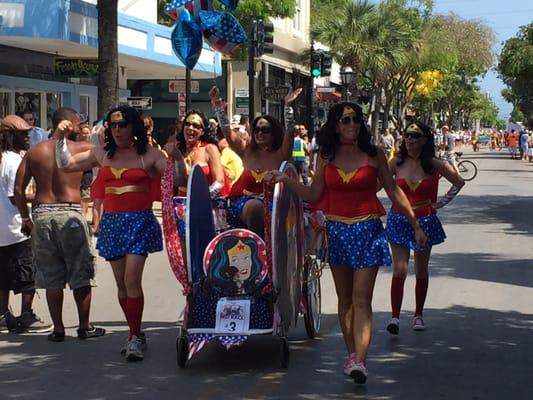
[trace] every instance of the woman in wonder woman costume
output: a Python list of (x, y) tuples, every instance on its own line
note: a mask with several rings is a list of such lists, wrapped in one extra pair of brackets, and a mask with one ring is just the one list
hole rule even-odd
[[(145, 339), (141, 331), (141, 324), (144, 301), (142, 285), (142, 276), (147, 254), (162, 250), (162, 235), (160, 227), (152, 211), (153, 188), (158, 186), (160, 178), (165, 172), (166, 159), (162, 151), (148, 145), (146, 129), (138, 112), (133, 108), (121, 105), (110, 110), (105, 120), (105, 145), (94, 147), (87, 151), (71, 156), (63, 136), (56, 141), (56, 161), (59, 167), (71, 171), (82, 171), (101, 165), (97, 186), (92, 188), (94, 198), (104, 198), (104, 212), (100, 225), (97, 247), (101, 256), (111, 263), (118, 290), (118, 299), (129, 326), (129, 333), (127, 345), (123, 350), (128, 361), (142, 360)], [(170, 145), (166, 152), (176, 155), (174, 186), (181, 186), (185, 173), (184, 160)]]
[(404, 194), (394, 181), (387, 164), (384, 152), (371, 144), (371, 138), (365, 124), (361, 108), (353, 103), (344, 102), (335, 105), (329, 110), (326, 123), (317, 134), (320, 157), (311, 186), (306, 186), (277, 171), (272, 172), (272, 181), (277, 182), (282, 181), (298, 195), (326, 213), (326, 225), (330, 264), (338, 297), (338, 315), (348, 353), (343, 372), (359, 384), (366, 383), (367, 371), (365, 364), (372, 333), (372, 311), (371, 304), (375, 280), (380, 266), (390, 265), (391, 261), (387, 242), (380, 218), (385, 212), (376, 195), (378, 183), (382, 185), (395, 206), (406, 215), (415, 233), (417, 243), (424, 246), (426, 238)]
[[(193, 165), (197, 164), (201, 166), (202, 170), (208, 181), (211, 198), (224, 197), (228, 196), (231, 186), (230, 180), (226, 175), (220, 159), (220, 153), (214, 133), (210, 131), (208, 120), (204, 113), (199, 111), (191, 110), (186, 115), (181, 128), (176, 135), (177, 148), (175, 148), (179, 153), (183, 154), (186, 166), (187, 176), (188, 176)], [(184, 242), (185, 238), (185, 213), (187, 188), (185, 179), (185, 185), (178, 188), (177, 195), (174, 199), (174, 203), (177, 219), (176, 221), (180, 237)]]
[[(417, 122), (409, 126), (404, 134), (399, 155), (390, 162), (390, 167), (398, 185), (405, 193), (414, 211), (420, 225), (428, 237), (426, 245), (421, 247), (416, 244), (413, 230), (409, 224), (405, 214), (394, 205), (387, 216), (386, 234), (391, 246), (393, 261), (393, 275), (391, 285), (391, 296), (392, 316), (386, 329), (395, 336), (399, 333), (399, 320), (403, 294), (404, 284), (407, 274), (410, 251), (413, 250), (416, 278), (415, 291), (416, 309), (412, 326), (414, 330), (424, 330), (423, 309), (428, 287), (428, 265), (432, 247), (444, 241), (445, 235), (440, 222), (436, 215), (435, 209), (439, 208), (450, 202), (464, 185), (464, 181), (458, 173), (447, 163), (435, 158), (435, 149), (434, 138), (429, 127), (423, 123)], [(439, 179), (441, 175), (454, 185), (441, 200), (436, 203)]]
[[(256, 117), (253, 121), (251, 127), (251, 135), (247, 137), (242, 137), (239, 132), (231, 130), (229, 121), (225, 113), (225, 104), (220, 98), (219, 89), (214, 86), (210, 93), (212, 105), (223, 133), (229, 144), (230, 148), (240, 156), (243, 161), (244, 170), (239, 179), (235, 182), (229, 195), (230, 203), (228, 219), (233, 226), (243, 226), (264, 237), (263, 204), (262, 198), (263, 190), (263, 181), (267, 172), (279, 168), (282, 162), (291, 159), (294, 138), (293, 134), (286, 134), (282, 126), (273, 118), (267, 115)], [(291, 128), (294, 124), (293, 116), (289, 106), (301, 93), (302, 89), (297, 89), (285, 96), (285, 120), (288, 127), (288, 132), (292, 132)]]

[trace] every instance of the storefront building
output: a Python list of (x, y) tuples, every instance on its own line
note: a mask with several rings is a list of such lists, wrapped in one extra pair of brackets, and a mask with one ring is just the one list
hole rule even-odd
[[(51, 128), (51, 115), (56, 108), (62, 106), (72, 107), (92, 121), (97, 120), (97, 90), (96, 85), (98, 32), (96, 0), (0, 0), (0, 116), (13, 113), (32, 111), (37, 117), (38, 125), (44, 128)], [(185, 75), (184, 67), (172, 51), (170, 39), (172, 28), (157, 24), (157, 0), (120, 0), (118, 9), (119, 93), (121, 100), (126, 101), (131, 92), (128, 88), (128, 80), (144, 80), (183, 79)], [(206, 79), (222, 75), (221, 59), (219, 54), (211, 50), (205, 45), (196, 68), (192, 73), (193, 79)]]

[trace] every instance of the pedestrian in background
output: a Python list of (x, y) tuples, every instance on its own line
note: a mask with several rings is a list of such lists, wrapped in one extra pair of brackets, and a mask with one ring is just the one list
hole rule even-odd
[[(7, 115), (0, 123), (0, 245), (0, 332), (15, 331), (19, 333), (49, 332), (53, 327), (43, 322), (32, 310), (32, 305), (35, 293), (35, 277), (33, 262), (33, 254), (29, 237), (22, 232), (22, 218), (16, 207), (14, 195), (16, 172), (22, 161), (22, 153), (29, 149), (30, 143), (29, 131), (33, 128), (21, 118), (15, 115)], [(11, 289), (16, 294), (21, 293), (21, 315), (16, 319), (9, 310), (9, 297)]]

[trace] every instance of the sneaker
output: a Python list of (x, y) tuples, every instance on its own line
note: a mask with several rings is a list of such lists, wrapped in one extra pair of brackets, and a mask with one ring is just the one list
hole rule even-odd
[(390, 319), (386, 328), (388, 332), (392, 335), (398, 335), (399, 333), (399, 319), (394, 317)]
[(129, 361), (139, 361), (143, 360), (144, 356), (142, 348), (142, 341), (139, 337), (135, 336), (132, 336), (131, 340), (128, 342), (126, 350), (126, 359)]
[(47, 324), (41, 319), (32, 311), (28, 311), (21, 314), (17, 319), (17, 333), (43, 333), (52, 331), (53, 327), (51, 324)]
[(360, 384), (365, 384), (367, 379), (368, 372), (364, 362), (358, 362), (360, 363), (356, 363), (350, 375), (354, 380), (355, 383)]
[(412, 328), (416, 331), (424, 331), (426, 328), (422, 316), (418, 315), (414, 317), (413, 322)]
[[(145, 350), (147, 346), (146, 337), (145, 333), (143, 332), (141, 332), (139, 336), (139, 338), (141, 341), (142, 350)], [(127, 350), (127, 346), (129, 342), (127, 339), (125, 343), (121, 349), (120, 354), (125, 354)]]
[(65, 338), (65, 332), (58, 332), (54, 331), (48, 335), (47, 340), (53, 342), (64, 342)]
[(353, 353), (349, 355), (345, 361), (343, 369), (345, 375), (351, 377), (351, 374), (354, 369), (356, 364), (355, 359), (355, 354)]
[(6, 313), (1, 316), (0, 317), (0, 332), (2, 333), (15, 332), (17, 328), (17, 322), (16, 318), (12, 315), (10, 311), (7, 311)]
[(105, 335), (106, 331), (104, 328), (92, 326), (90, 327), (92, 328), (86, 329), (81, 328), (77, 329), (77, 334), (79, 339), (88, 339), (93, 338), (100, 337)]

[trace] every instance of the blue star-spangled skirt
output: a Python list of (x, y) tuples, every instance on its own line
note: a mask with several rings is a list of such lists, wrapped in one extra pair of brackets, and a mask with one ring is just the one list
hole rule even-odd
[(386, 234), (390, 243), (403, 246), (415, 251), (425, 251), (433, 246), (444, 242), (446, 236), (440, 221), (435, 213), (433, 213), (427, 216), (418, 218), (418, 222), (428, 238), (427, 244), (422, 247), (418, 247), (415, 241), (414, 231), (405, 216), (394, 211), (390, 210), (387, 217)]
[(128, 212), (104, 212), (102, 219), (96, 248), (98, 249), (99, 255), (107, 260), (117, 259), (128, 254), (145, 255), (163, 250), (161, 227), (151, 209), (146, 211)]
[(391, 266), (391, 257), (387, 240), (384, 231), (382, 223), (380, 219), (371, 219), (371, 220), (350, 224), (328, 220), (326, 224), (329, 256), (328, 259), (330, 266), (339, 265), (346, 265), (356, 269), (379, 266)]
[(263, 202), (265, 198), (261, 195), (246, 195), (242, 196), (236, 197), (230, 199), (227, 216), (229, 225), (235, 228), (245, 228), (246, 226), (241, 219), (242, 210), (248, 201), (253, 199), (257, 199)]

